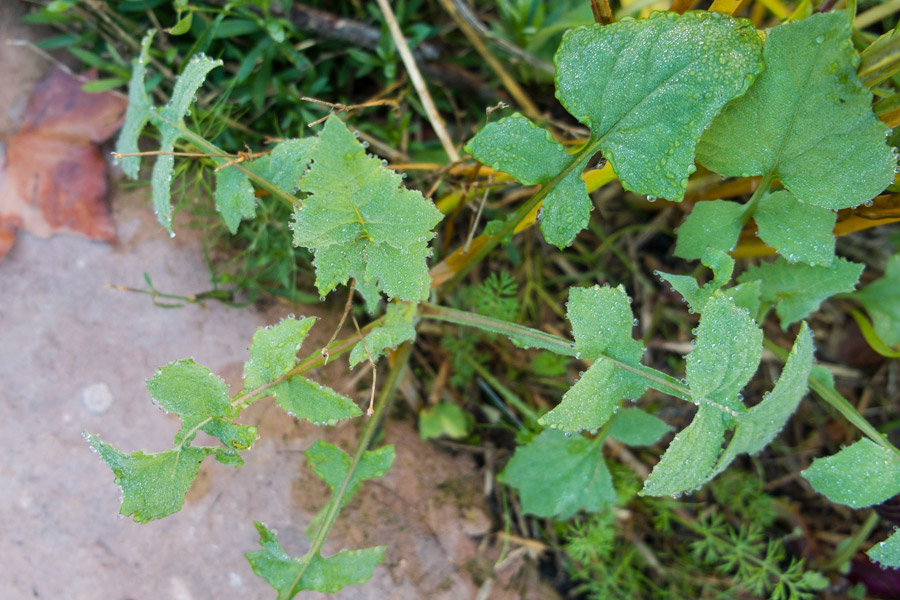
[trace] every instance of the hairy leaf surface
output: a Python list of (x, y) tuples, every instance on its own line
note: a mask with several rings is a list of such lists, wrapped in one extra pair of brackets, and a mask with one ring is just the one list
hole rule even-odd
[(762, 302), (774, 303), (783, 328), (806, 317), (818, 308), (823, 301), (837, 293), (850, 292), (854, 289), (865, 265), (850, 262), (841, 258), (836, 258), (830, 266), (811, 266), (800, 263), (791, 265), (784, 258), (780, 257), (774, 261), (751, 267), (737, 278), (741, 282), (760, 281)]
[(867, 552), (870, 559), (880, 564), (884, 567), (900, 568), (900, 532), (895, 530), (887, 539), (871, 547)]
[(673, 428), (657, 417), (637, 408), (626, 408), (619, 411), (614, 418), (609, 429), (609, 435), (630, 446), (648, 446), (656, 443)]
[(637, 193), (679, 201), (683, 198), (688, 176), (694, 171), (694, 148), (704, 129), (729, 101), (745, 93), (761, 67), (762, 44), (756, 30), (749, 21), (699, 11), (678, 15), (672, 12), (654, 13), (642, 20), (624, 19), (610, 25), (584, 27), (567, 32), (555, 57), (557, 97), (570, 113), (589, 127), (603, 154), (612, 164), (624, 187)]
[[(171, 185), (174, 163), (172, 152), (178, 139), (183, 136), (184, 118), (209, 71), (222, 64), (222, 60), (214, 60), (202, 55), (196, 55), (189, 59), (177, 79), (168, 104), (161, 108), (153, 107), (144, 89), (145, 66), (149, 58), (149, 49), (155, 31), (150, 31), (143, 39), (140, 56), (135, 61), (131, 80), (129, 84), (129, 103), (124, 124), (117, 146), (117, 152), (125, 154), (138, 152), (137, 140), (148, 121), (152, 121), (161, 134), (160, 147), (162, 154), (157, 157), (151, 176), (153, 204), (159, 223), (171, 233), (173, 210), (171, 202)], [(140, 156), (122, 158), (122, 170), (131, 178), (137, 178), (140, 166)]]
[(880, 338), (889, 345), (894, 346), (900, 343), (900, 254), (896, 254), (888, 260), (884, 276), (854, 293), (854, 297), (861, 302), (872, 319), (873, 324)]
[(312, 152), (312, 165), (300, 183), (301, 190), (310, 194), (293, 214), (294, 244), (311, 249), (315, 256), (316, 286), (323, 296), (340, 284), (345, 284), (351, 278), (371, 309), (377, 305), (379, 291), (415, 303), (427, 298), (431, 281), (426, 264), (430, 251), (426, 245), (433, 236), (432, 229), (443, 216), (422, 194), (402, 188), (400, 175), (383, 167), (380, 160), (366, 154), (365, 149), (339, 118), (332, 116), (327, 120)]
[(524, 512), (542, 517), (569, 518), (581, 509), (591, 512), (596, 512), (613, 504), (618, 500), (611, 476), (603, 458), (601, 445), (580, 435), (567, 436), (561, 432), (545, 430), (527, 444), (517, 447), (513, 456), (498, 478), (502, 482), (513, 487), (519, 492)]
[(768, 245), (773, 248), (790, 263), (802, 262), (811, 265), (830, 266), (834, 260), (835, 242), (833, 231), (837, 217), (836, 213), (828, 209), (796, 200), (790, 192), (780, 191), (762, 197), (753, 216), (759, 228), (759, 237)]
[(568, 303), (568, 318), (571, 323), (578, 357), (595, 361), (574, 386), (566, 393), (558, 406), (539, 419), (540, 424), (568, 431), (591, 430), (599, 428), (612, 417), (622, 398), (638, 399), (648, 386), (640, 375), (620, 367), (614, 362), (633, 367), (639, 367), (643, 349), (642, 343), (631, 338), (633, 316), (628, 298), (622, 286), (616, 288), (595, 286), (590, 288), (572, 288)]
[(176, 445), (188, 445), (200, 429), (218, 438), (228, 446), (241, 450), (249, 448), (256, 439), (257, 432), (255, 426), (235, 425), (231, 420), (239, 413), (231, 404), (227, 386), (224, 381), (205, 367), (197, 364), (191, 360), (179, 360), (161, 368), (147, 384), (149, 392), (164, 410), (178, 414), (182, 421), (182, 426), (175, 438)]
[(800, 473), (809, 482), (816, 491), (828, 497), (831, 501), (849, 506), (856, 509), (878, 504), (900, 493), (900, 456), (868, 439), (864, 438), (829, 457), (815, 459), (809, 468)]
[(377, 361), (389, 348), (394, 349), (403, 342), (416, 339), (416, 330), (411, 320), (413, 313), (407, 305), (393, 303), (388, 306), (383, 325), (374, 329), (364, 337), (365, 345), (361, 342), (356, 345), (351, 352), (349, 362), (351, 367), (367, 359), (370, 354), (373, 361)]
[(777, 26), (768, 33), (764, 51), (765, 69), (746, 95), (728, 105), (697, 146), (698, 161), (712, 170), (728, 176), (770, 175), (777, 178), (801, 202), (832, 209), (857, 206), (878, 194), (893, 180), (895, 160), (885, 142), (886, 126), (877, 119), (871, 108), (872, 94), (858, 79), (856, 69), (859, 62), (850, 39), (849, 21), (844, 11), (833, 11)]
[(720, 200), (697, 202), (678, 232), (675, 255), (687, 259), (700, 259), (709, 246), (727, 253), (736, 246), (742, 227), (741, 218), (745, 207), (735, 202)]
[(260, 522), (254, 523), (260, 536), (259, 542), (263, 549), (251, 552), (245, 555), (255, 574), (265, 579), (279, 594), (279, 598), (292, 598), (302, 591), (307, 590), (325, 593), (336, 593), (345, 586), (363, 584), (371, 578), (375, 566), (384, 560), (385, 547), (375, 547), (362, 550), (342, 551), (330, 557), (325, 558), (318, 554), (305, 556), (299, 559), (291, 557), (283, 550), (275, 533)]
[(246, 388), (251, 390), (271, 382), (294, 368), (301, 345), (317, 318), (313, 317), (298, 319), (291, 317), (283, 319), (278, 325), (260, 328), (255, 332), (249, 352), (251, 358), (245, 363), (244, 374), (244, 383)]
[(352, 399), (335, 391), (329, 387), (300, 375), (296, 375), (274, 386), (270, 390), (278, 405), (286, 412), (293, 417), (306, 420), (315, 425), (334, 425), (340, 421), (362, 415), (362, 411)]
[(162, 518), (179, 511), (183, 506), (185, 495), (196, 477), (201, 463), (206, 456), (213, 454), (224, 464), (240, 465), (243, 461), (235, 453), (216, 448), (204, 447), (188, 447), (151, 454), (138, 451), (125, 455), (96, 436), (90, 435), (85, 437), (115, 475), (115, 482), (122, 488), (123, 500), (119, 513), (124, 516), (133, 515), (135, 522), (143, 523)]

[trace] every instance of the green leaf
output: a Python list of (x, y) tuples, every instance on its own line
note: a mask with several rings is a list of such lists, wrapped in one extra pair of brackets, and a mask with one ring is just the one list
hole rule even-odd
[(741, 220), (745, 207), (738, 203), (721, 200), (697, 202), (683, 224), (679, 227), (675, 251), (675, 255), (687, 259), (700, 259), (709, 247), (728, 252), (736, 246), (742, 227)]
[(246, 389), (251, 390), (271, 382), (290, 371), (295, 365), (297, 354), (310, 329), (316, 321), (315, 316), (299, 319), (288, 317), (276, 325), (258, 329), (253, 336), (253, 341), (249, 350), (250, 358), (244, 365), (244, 384)]
[(296, 418), (304, 419), (315, 425), (333, 425), (342, 420), (359, 416), (363, 413), (354, 401), (328, 387), (298, 375), (276, 385), (270, 390), (278, 405), (290, 415)]
[(720, 291), (705, 304), (696, 335), (695, 348), (686, 358), (686, 379), (694, 401), (700, 403), (713, 402), (742, 413), (745, 409), (740, 396), (740, 392), (756, 372), (761, 358), (763, 334), (746, 310), (739, 308)]
[(867, 552), (870, 559), (880, 564), (884, 567), (900, 568), (900, 533), (895, 529), (893, 533), (885, 540), (871, 547)]
[(363, 361), (368, 360), (369, 354), (374, 362), (384, 354), (388, 348), (394, 349), (403, 342), (416, 339), (416, 330), (411, 320), (415, 313), (408, 305), (393, 303), (388, 306), (383, 325), (374, 329), (364, 337), (365, 347), (362, 342), (356, 344), (350, 354), (349, 363), (351, 367)]
[(612, 164), (624, 187), (637, 193), (679, 201), (683, 198), (688, 176), (694, 169), (694, 148), (704, 129), (729, 101), (745, 93), (761, 67), (762, 42), (750, 21), (697, 11), (681, 15), (657, 12), (642, 20), (627, 19), (605, 26), (594, 25), (566, 32), (555, 58), (557, 97), (570, 113), (589, 126), (599, 148)]
[(702, 263), (713, 270), (714, 275), (712, 280), (707, 283), (701, 288), (693, 277), (669, 274), (661, 271), (655, 272), (660, 278), (670, 284), (673, 290), (681, 294), (690, 307), (690, 311), (699, 313), (703, 311), (706, 304), (716, 291), (728, 283), (733, 275), (734, 261), (727, 253), (708, 247), (702, 256)]
[(859, 62), (850, 39), (849, 19), (844, 11), (832, 11), (775, 27), (767, 36), (764, 53), (765, 69), (746, 95), (729, 104), (706, 133), (697, 147), (698, 161), (712, 170), (727, 176), (765, 175), (777, 178), (800, 202), (831, 209), (857, 206), (878, 194), (893, 180), (895, 160), (885, 142), (886, 126), (877, 119), (871, 109), (872, 94), (858, 79), (856, 69)]
[(207, 455), (215, 453), (217, 449), (205, 447), (188, 447), (151, 454), (140, 451), (124, 454), (94, 435), (87, 435), (86, 439), (116, 476), (115, 481), (122, 489), (123, 499), (119, 513), (124, 516), (133, 515), (135, 522), (143, 523), (162, 518), (179, 511), (183, 505), (185, 495), (198, 474), (200, 464)]
[[(313, 471), (328, 484), (334, 494), (342, 486), (350, 469), (351, 459), (345, 452), (334, 445), (322, 440), (318, 440), (305, 451), (305, 455)], [(352, 477), (342, 498), (341, 506), (345, 505), (355, 495), (363, 481), (383, 476), (390, 468), (395, 457), (393, 445), (388, 445), (377, 449), (366, 451), (353, 472)]]
[(452, 439), (462, 439), (469, 435), (471, 416), (458, 406), (450, 402), (440, 402), (421, 411), (419, 415), (419, 434), (422, 441), (445, 436)]
[(749, 314), (756, 319), (760, 309), (761, 283), (758, 279), (748, 282), (739, 284), (726, 290), (726, 294), (732, 299), (738, 307), (748, 310)]
[[(184, 118), (206, 76), (214, 68), (223, 64), (221, 60), (214, 60), (202, 55), (196, 55), (188, 60), (176, 82), (168, 104), (161, 108), (153, 108), (144, 88), (145, 65), (149, 58), (149, 48), (155, 31), (150, 31), (143, 40), (140, 56), (135, 60), (129, 88), (129, 104), (116, 151), (123, 154), (138, 152), (137, 140), (148, 121), (152, 121), (161, 134), (160, 147), (162, 154), (157, 157), (151, 176), (153, 205), (160, 223), (172, 234), (171, 180), (173, 175), (174, 157), (171, 153), (184, 130)], [(130, 177), (137, 178), (140, 166), (140, 157), (134, 156), (122, 158), (122, 170)]]
[(245, 556), (255, 574), (265, 579), (279, 594), (279, 598), (292, 598), (301, 591), (308, 590), (326, 593), (336, 593), (347, 585), (356, 585), (364, 583), (370, 579), (376, 565), (383, 561), (385, 547), (375, 547), (362, 550), (342, 551), (326, 559), (317, 554), (296, 559), (289, 556), (282, 548), (275, 533), (260, 522), (254, 522), (260, 537), (259, 542), (263, 549), (247, 553)]
[(364, 148), (338, 117), (332, 116), (326, 122), (312, 153), (312, 165), (299, 184), (309, 195), (294, 213), (294, 244), (311, 249), (315, 256), (316, 286), (323, 296), (340, 284), (345, 284), (351, 278), (371, 309), (377, 305), (379, 291), (413, 302), (427, 299), (431, 281), (425, 259), (431, 254), (426, 244), (433, 236), (432, 229), (443, 216), (422, 194), (402, 188), (400, 175), (384, 168), (379, 160), (366, 154)]
[(707, 403), (701, 403), (693, 420), (687, 427), (676, 435), (663, 455), (646, 480), (640, 495), (645, 496), (654, 496), (677, 495), (695, 490), (708, 481), (711, 472), (719, 456), (726, 429), (725, 413)]
[(815, 459), (809, 468), (800, 473), (809, 482), (815, 491), (824, 495), (834, 502), (857, 509), (881, 503), (900, 493), (900, 456), (868, 439), (864, 438), (829, 457)]
[(293, 194), (299, 186), (302, 177), (309, 165), (316, 142), (315, 138), (288, 139), (278, 143), (269, 154), (261, 157), (247, 164), (248, 169), (270, 182), (278, 189), (287, 194)]
[(572, 288), (568, 303), (568, 318), (571, 323), (578, 357), (596, 361), (564, 396), (557, 407), (539, 419), (541, 425), (570, 432), (597, 429), (613, 416), (621, 399), (638, 399), (648, 386), (641, 376), (621, 368), (613, 362), (634, 367), (639, 367), (644, 345), (631, 337), (633, 317), (628, 296), (620, 285), (616, 288), (595, 286), (590, 288)]
[(791, 263), (801, 262), (811, 265), (830, 266), (834, 260), (835, 240), (833, 232), (837, 217), (836, 213), (828, 209), (798, 201), (788, 191), (779, 191), (762, 197), (753, 215), (759, 229), (759, 236), (763, 241)]
[(610, 426), (609, 435), (630, 446), (648, 446), (656, 443), (673, 428), (657, 417), (637, 408), (625, 408), (617, 413)]
[(617, 502), (617, 495), (609, 472), (602, 455), (602, 445), (579, 435), (569, 437), (560, 432), (545, 430), (527, 444), (517, 447), (513, 456), (498, 478), (501, 482), (514, 488), (519, 492), (524, 512), (542, 517), (553, 517), (563, 520), (568, 519), (581, 509), (595, 513)]
[(736, 417), (737, 427), (728, 446), (719, 461), (712, 475), (720, 473), (741, 453), (755, 454), (767, 446), (780, 432), (808, 390), (808, 380), (813, 364), (813, 335), (807, 324), (803, 322), (793, 347), (782, 372), (772, 392), (765, 394), (762, 401), (747, 412)]
[(877, 334), (887, 345), (894, 346), (900, 345), (900, 254), (895, 254), (888, 261), (883, 277), (869, 284), (853, 294), (854, 298), (861, 302), (870, 316)]
[(173, 26), (167, 30), (168, 33), (175, 36), (182, 35), (190, 31), (192, 23), (193, 11), (189, 11), (187, 15), (183, 17)]
[[(232, 234), (236, 233), (241, 221), (255, 216), (256, 210), (256, 200), (253, 188), (247, 175), (234, 166), (229, 166), (216, 172), (216, 184), (214, 194), (216, 209), (222, 216), (229, 230)], [(226, 164), (230, 159), (217, 158), (216, 161), (219, 166)]]
[(823, 301), (836, 294), (853, 291), (865, 265), (850, 262), (842, 258), (836, 258), (830, 267), (813, 266), (802, 264), (790, 264), (784, 258), (780, 257), (775, 261), (751, 267), (738, 277), (738, 281), (743, 283), (757, 280), (761, 281), (761, 298), (764, 302), (776, 304), (776, 312), (780, 318), (782, 327), (787, 328), (790, 324), (803, 319), (818, 308)]
[(219, 438), (225, 444), (238, 449), (248, 449), (256, 438), (256, 427), (236, 425), (230, 421), (239, 414), (232, 405), (225, 382), (205, 367), (197, 364), (191, 360), (179, 360), (157, 370), (155, 375), (147, 384), (148, 389), (161, 408), (179, 415), (183, 425), (174, 440), (178, 446), (190, 444), (199, 429)]

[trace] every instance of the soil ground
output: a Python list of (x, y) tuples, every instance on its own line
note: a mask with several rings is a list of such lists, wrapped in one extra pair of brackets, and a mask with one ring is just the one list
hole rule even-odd
[[(125, 451), (159, 451), (170, 447), (179, 422), (154, 407), (144, 384), (157, 367), (188, 356), (223, 376), (232, 387), (239, 386), (247, 347), (255, 329), (293, 312), (323, 317), (306, 344), (307, 353), (322, 345), (337, 320), (321, 306), (260, 310), (231, 308), (215, 302), (169, 310), (156, 307), (146, 295), (112, 290), (109, 283), (143, 288), (143, 272), (149, 273), (160, 290), (189, 295), (210, 288), (197, 234), (183, 227), (172, 241), (154, 221), (142, 192), (115, 192), (111, 199), (120, 242), (113, 246), (64, 235), (45, 240), (20, 232), (12, 250), (0, 264), (0, 526), (0, 598), (177, 600), (273, 598), (273, 590), (253, 574), (242, 554), (258, 548), (254, 519), (276, 528), (288, 553), (300, 556), (309, 544), (304, 530), (327, 499), (327, 489), (305, 466), (302, 451), (321, 437), (352, 451), (361, 422), (320, 429), (291, 419), (268, 401), (252, 407), (242, 421), (259, 425), (261, 437), (239, 470), (206, 461), (181, 513), (143, 526), (116, 516), (121, 495), (108, 468), (91, 453), (81, 433), (92, 432)], [(540, 593), (533, 569), (521, 572), (522, 561), (499, 571), (479, 548), (492, 527), (480, 490), (483, 479), (469, 455), (453, 456), (419, 440), (411, 420), (387, 422), (382, 443), (395, 443), (397, 458), (387, 477), (366, 485), (337, 522), (325, 551), (386, 544), (386, 559), (367, 585), (345, 589), (338, 598), (492, 598), (535, 597)], [(12, 134), (31, 87), (52, 65), (26, 47), (8, 45), (8, 39), (37, 38), (43, 33), (18, 23), (26, 5), (4, 0), (0, 6), (0, 134)], [(312, 375), (363, 402), (368, 392), (346, 389), (345, 363)]]

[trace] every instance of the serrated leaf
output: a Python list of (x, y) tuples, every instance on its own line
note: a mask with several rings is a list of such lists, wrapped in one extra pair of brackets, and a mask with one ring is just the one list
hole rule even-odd
[(788, 263), (784, 258), (780, 257), (775, 261), (751, 267), (738, 277), (738, 281), (743, 283), (757, 280), (761, 282), (761, 298), (764, 302), (776, 304), (776, 312), (780, 318), (782, 328), (787, 328), (790, 324), (803, 319), (818, 308), (823, 301), (836, 294), (853, 291), (865, 265), (850, 262), (842, 258), (836, 258), (829, 267)]
[(297, 138), (284, 140), (275, 145), (270, 153), (251, 162), (247, 166), (250, 170), (271, 183), (277, 188), (287, 194), (293, 194), (299, 186), (301, 178), (307, 169), (311, 158), (312, 151), (316, 144), (316, 138)]
[(343, 551), (327, 558), (317, 554), (296, 559), (288, 555), (281, 546), (275, 533), (260, 522), (254, 523), (260, 535), (259, 542), (263, 549), (247, 553), (245, 556), (255, 574), (265, 579), (279, 594), (279, 598), (292, 598), (301, 591), (308, 590), (326, 593), (336, 593), (345, 586), (362, 584), (370, 579), (376, 565), (383, 561), (385, 547), (375, 547), (362, 550)]
[(546, 240), (562, 249), (570, 245), (578, 233), (587, 226), (592, 205), (581, 174), (589, 157), (582, 158), (580, 164), (574, 164), (577, 158), (568, 154), (562, 144), (553, 139), (547, 130), (537, 127), (529, 119), (517, 113), (494, 123), (488, 124), (468, 143), (465, 149), (481, 162), (497, 170), (507, 173), (524, 185), (555, 185), (542, 203), (540, 228)]
[(687, 259), (701, 259), (708, 247), (727, 252), (735, 247), (742, 228), (741, 220), (745, 207), (738, 203), (721, 200), (697, 202), (682, 225), (678, 228), (675, 255)]
[(378, 304), (378, 290), (414, 303), (427, 298), (431, 281), (425, 261), (430, 253), (426, 243), (433, 237), (432, 228), (441, 220), (442, 214), (420, 194), (403, 188), (400, 175), (384, 168), (379, 160), (366, 154), (364, 148), (338, 117), (332, 116), (327, 120), (312, 152), (312, 164), (300, 184), (301, 189), (309, 194), (293, 216), (294, 244), (312, 249), (317, 273), (316, 286), (323, 296), (351, 278), (371, 309)]
[(440, 402), (421, 411), (419, 415), (419, 435), (422, 440), (427, 440), (445, 436), (452, 439), (458, 439), (465, 438), (469, 433), (471, 416), (455, 404), (448, 402)]
[(695, 403), (713, 402), (742, 413), (745, 409), (739, 394), (756, 372), (761, 358), (763, 335), (761, 330), (745, 310), (737, 307), (734, 302), (718, 292), (705, 305), (697, 331), (695, 348), (686, 358), (686, 380)]
[(857, 509), (881, 503), (900, 493), (900, 456), (868, 439), (864, 438), (829, 457), (815, 459), (809, 468), (800, 473), (809, 482), (815, 491), (824, 495), (834, 502)]
[(755, 454), (767, 446), (780, 432), (808, 390), (808, 380), (813, 364), (813, 345), (812, 332), (804, 321), (781, 374), (772, 392), (765, 395), (762, 401), (747, 412), (736, 417), (737, 427), (731, 440), (711, 476), (721, 473), (738, 455), (744, 453)]
[[(351, 459), (345, 452), (334, 445), (322, 440), (318, 440), (305, 451), (305, 455), (312, 469), (331, 489), (333, 493), (340, 489), (350, 469)], [(341, 506), (345, 505), (355, 494), (363, 481), (383, 476), (390, 468), (395, 457), (393, 445), (387, 445), (374, 450), (366, 451), (353, 472), (351, 480), (347, 487), (342, 499)]]
[(359, 416), (362, 412), (354, 401), (328, 387), (299, 375), (297, 375), (272, 387), (270, 391), (279, 406), (290, 415), (296, 418), (304, 419), (315, 425), (333, 425), (342, 420)]
[(315, 316), (299, 319), (288, 317), (275, 326), (260, 328), (255, 332), (249, 352), (250, 358), (244, 365), (244, 384), (246, 389), (251, 390), (271, 382), (290, 371), (295, 365), (297, 354), (310, 329), (316, 321)]
[(716, 291), (728, 283), (733, 273), (734, 261), (728, 254), (710, 247), (703, 253), (702, 262), (712, 270), (714, 275), (712, 280), (708, 282), (701, 288), (693, 277), (671, 274), (659, 271), (654, 273), (669, 284), (674, 290), (681, 294), (690, 307), (691, 312), (699, 313), (703, 311), (706, 304)]
[(878, 194), (893, 180), (895, 161), (885, 141), (886, 126), (877, 119), (871, 109), (872, 94), (858, 79), (856, 69), (859, 62), (850, 39), (849, 19), (844, 11), (831, 11), (775, 27), (767, 36), (764, 53), (765, 69), (746, 95), (728, 105), (697, 146), (698, 161), (712, 170), (727, 176), (767, 175), (776, 177), (799, 201), (826, 208), (835, 209), (857, 206)]
[(625, 408), (617, 413), (610, 426), (609, 435), (629, 446), (648, 446), (656, 443), (673, 428), (657, 417), (637, 408)]
[(683, 198), (689, 174), (693, 172), (694, 148), (703, 130), (726, 103), (745, 92), (761, 68), (762, 45), (755, 29), (749, 21), (699, 11), (677, 15), (671, 12), (651, 14), (648, 19), (619, 21), (610, 25), (584, 27), (566, 32), (555, 58), (556, 66), (557, 97), (572, 115), (589, 126), (604, 155), (612, 164), (624, 187), (637, 193), (679, 201)]
[(560, 432), (545, 430), (527, 444), (517, 447), (514, 454), (498, 478), (503, 483), (517, 489), (522, 503), (523, 512), (543, 517), (553, 517), (564, 520), (569, 518), (582, 509), (591, 512), (596, 512), (614, 504), (617, 496), (611, 477), (602, 455), (602, 445), (578, 435), (568, 437)]
[(663, 455), (646, 480), (640, 495), (647, 496), (657, 496), (676, 495), (695, 490), (708, 481), (711, 472), (720, 454), (726, 428), (725, 413), (707, 403), (701, 403), (693, 420), (688, 426), (676, 435)]
[(201, 447), (188, 447), (151, 454), (138, 451), (128, 454), (122, 453), (96, 436), (88, 435), (86, 439), (116, 476), (115, 481), (122, 489), (123, 499), (119, 513), (124, 516), (133, 515), (135, 522), (143, 523), (162, 518), (179, 511), (183, 506), (185, 495), (198, 474), (200, 464), (208, 454), (218, 454), (215, 448)]
[(179, 360), (158, 369), (155, 375), (147, 384), (148, 389), (161, 408), (179, 415), (183, 424), (175, 439), (176, 445), (188, 445), (200, 429), (219, 438), (225, 444), (238, 449), (248, 449), (256, 438), (256, 427), (232, 424), (231, 419), (237, 416), (237, 411), (232, 407), (226, 383), (205, 367), (190, 360)]
[(870, 316), (877, 334), (887, 345), (894, 346), (900, 344), (900, 254), (896, 254), (888, 260), (884, 276), (854, 293), (854, 298), (861, 302)]
[(896, 529), (886, 540), (872, 546), (866, 553), (872, 561), (876, 562), (885, 567), (900, 568), (900, 533)]
[(411, 320), (413, 313), (408, 306), (393, 303), (388, 306), (383, 325), (374, 329), (364, 337), (365, 347), (362, 342), (356, 344), (350, 354), (349, 363), (351, 367), (368, 359), (370, 354), (373, 361), (377, 361), (385, 353), (388, 348), (393, 349), (405, 341), (414, 340), (416, 336), (416, 331)]
[(835, 239), (833, 232), (837, 217), (836, 213), (828, 209), (797, 201), (789, 191), (779, 191), (762, 197), (753, 215), (759, 229), (759, 236), (763, 241), (791, 263), (801, 262), (811, 265), (829, 266), (834, 261)]
[[(116, 148), (119, 153), (137, 153), (137, 140), (148, 121), (152, 121), (161, 134), (160, 151), (153, 168), (151, 176), (153, 205), (159, 222), (172, 234), (171, 180), (173, 175), (174, 157), (171, 153), (177, 141), (183, 135), (184, 119), (197, 92), (212, 69), (223, 64), (221, 60), (214, 60), (202, 55), (196, 55), (189, 59), (177, 79), (168, 104), (161, 108), (154, 108), (144, 90), (145, 65), (149, 58), (149, 48), (154, 32), (150, 31), (144, 38), (140, 55), (135, 61), (129, 88), (129, 106), (126, 112), (126, 120)], [(133, 156), (122, 158), (122, 170), (132, 178), (137, 178), (141, 158)]]
[(579, 358), (596, 361), (564, 396), (557, 407), (539, 419), (541, 425), (561, 429), (568, 432), (597, 429), (612, 417), (621, 399), (639, 399), (648, 385), (640, 375), (617, 367), (610, 359), (622, 364), (634, 367), (639, 366), (644, 345), (631, 337), (633, 316), (628, 297), (621, 286), (616, 288), (595, 286), (590, 288), (572, 288), (568, 303), (568, 318), (571, 323)]

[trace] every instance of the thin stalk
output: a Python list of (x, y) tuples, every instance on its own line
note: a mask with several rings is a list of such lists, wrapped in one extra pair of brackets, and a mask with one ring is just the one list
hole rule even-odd
[(834, 569), (838, 569), (845, 563), (849, 562), (874, 529), (879, 520), (879, 516), (876, 512), (872, 511), (868, 516), (860, 528), (846, 544), (842, 544), (838, 547), (838, 551), (824, 568), (828, 571)]
[[(866, 419), (856, 409), (851, 403), (833, 388), (825, 385), (817, 379), (810, 377), (809, 382), (810, 388), (829, 405), (840, 413), (851, 424), (872, 441), (885, 448), (899, 454), (899, 450)], [(788, 352), (772, 341), (764, 339), (765, 347), (783, 361), (787, 360)]]
[(538, 427), (537, 420), (538, 416), (530, 406), (516, 394), (507, 388), (488, 371), (484, 366), (474, 359), (468, 354), (464, 354), (463, 359), (489, 384), (499, 393), (502, 398), (521, 412), (525, 418), (529, 428), (533, 429)]
[[(412, 345), (406, 342), (396, 352), (394, 365), (389, 372), (385, 383), (378, 397), (372, 417), (367, 422), (361, 438), (353, 455), (347, 474), (341, 487), (336, 491), (329, 504), (328, 510), (309, 550), (306, 555), (311, 557), (319, 554), (341, 509), (343, 498), (349, 489), (354, 473), (373, 438), (380, 422), (390, 402), (406, 371), (411, 353)], [(305, 561), (303, 566), (291, 584), (279, 594), (278, 600), (289, 600), (293, 595), (294, 588), (300, 581), (311, 563), (311, 561)]]
[(745, 204), (741, 218), (742, 225), (746, 225), (752, 216), (760, 200), (769, 190), (775, 177), (773, 168), (765, 175), (747, 203)]

